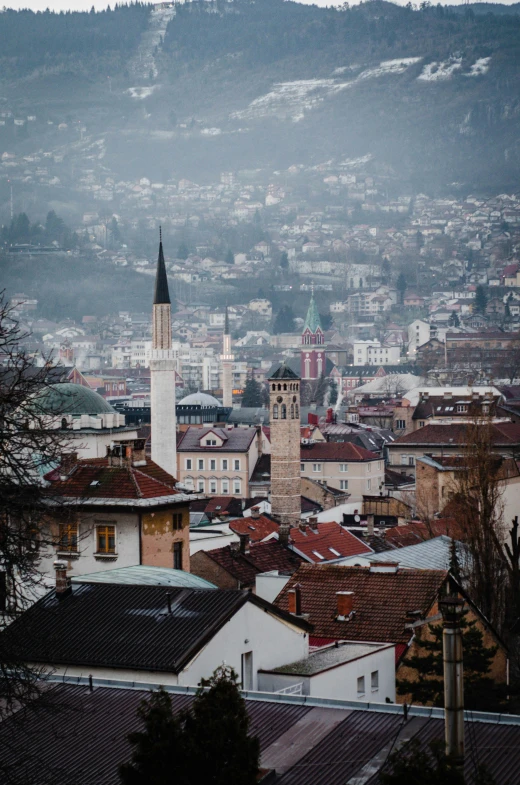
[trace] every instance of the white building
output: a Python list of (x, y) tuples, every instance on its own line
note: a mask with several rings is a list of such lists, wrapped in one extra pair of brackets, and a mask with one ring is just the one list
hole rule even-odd
[(420, 319), (415, 319), (408, 327), (408, 355), (411, 360), (415, 359), (417, 351), (417, 348), (428, 342), (431, 338), (431, 327), (429, 323)]
[(354, 365), (362, 366), (367, 365), (397, 365), (400, 361), (400, 348), (396, 346), (387, 347), (382, 345), (379, 340), (361, 340), (354, 342), (353, 346), (354, 358)]

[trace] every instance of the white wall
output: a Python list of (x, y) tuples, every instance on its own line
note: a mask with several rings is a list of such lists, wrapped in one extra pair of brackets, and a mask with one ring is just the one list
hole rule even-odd
[(224, 662), (235, 670), (241, 678), (241, 654), (253, 651), (253, 691), (258, 688), (257, 670), (262, 669), (271, 669), (306, 657), (308, 653), (308, 636), (296, 627), (281, 620), (248, 602), (232, 618), (212, 639), (179, 676), (179, 685), (197, 685), (202, 677), (207, 677), (220, 665)]
[(265, 600), (272, 603), (290, 579), (290, 575), (279, 574), (278, 570), (274, 570), (272, 571), (263, 573), (256, 576), (255, 583), (255, 594)]
[[(391, 702), (395, 702), (395, 654), (394, 645), (387, 648), (377, 650), (372, 653), (322, 672), (311, 676), (301, 676), (290, 674), (259, 673), (258, 690), (268, 692), (275, 692), (302, 682), (302, 695), (323, 698), (333, 698), (342, 700), (384, 703), (388, 697)], [(378, 670), (379, 678), (379, 686), (377, 690), (371, 691), (371, 673)], [(357, 679), (363, 675), (365, 679), (365, 695), (358, 695), (357, 688)]]

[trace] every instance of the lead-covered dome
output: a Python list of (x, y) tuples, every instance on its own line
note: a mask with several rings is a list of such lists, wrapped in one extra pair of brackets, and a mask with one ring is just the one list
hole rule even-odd
[(36, 414), (51, 415), (68, 415), (75, 416), (88, 415), (93, 416), (106, 413), (116, 413), (113, 407), (100, 395), (90, 388), (75, 383), (57, 383), (42, 388), (33, 398), (32, 405)]
[(178, 405), (195, 406), (199, 406), (203, 408), (221, 407), (221, 403), (214, 397), (208, 394), (200, 392), (196, 392), (188, 395), (178, 402)]

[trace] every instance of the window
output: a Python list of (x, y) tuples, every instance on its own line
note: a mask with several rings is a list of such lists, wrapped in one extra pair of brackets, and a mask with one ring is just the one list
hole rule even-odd
[(59, 537), (58, 550), (72, 552), (77, 552), (78, 538), (78, 526), (75, 524), (59, 524)]
[(228, 470), (228, 459), (223, 459), (222, 462), (222, 470)]
[(274, 404), (273, 407), (273, 419), (278, 419), (278, 408), (279, 410), (278, 404)]
[(217, 492), (217, 484), (215, 480), (212, 480), (211, 482), (210, 480), (209, 491), (212, 494), (216, 494)]
[(406, 421), (402, 419), (398, 419), (397, 421), (396, 419), (395, 428), (398, 430), (404, 430), (406, 426)]
[(250, 652), (243, 653), (241, 659), (241, 674), (242, 690), (253, 690), (253, 651), (248, 651)]
[(348, 473), (348, 464), (340, 464), (339, 468), (340, 472), (346, 473), (347, 471)]
[(340, 480), (340, 489), (343, 490), (348, 490), (348, 480)]
[(357, 679), (357, 692), (358, 696), (366, 694), (365, 693), (365, 680), (364, 676), (362, 676)]
[(287, 419), (287, 408), (285, 404), (282, 404), (281, 409), (281, 419)]
[(182, 528), (182, 513), (174, 513), (172, 517), (172, 526), (173, 530), (181, 530)]
[(425, 426), (425, 421), (419, 421), (419, 425), (421, 428)]
[(191, 470), (192, 468), (192, 459), (186, 459), (185, 464), (185, 466), (186, 470)]
[(313, 472), (321, 472), (322, 470), (322, 464), (320, 463), (314, 463), (313, 466)]
[(96, 527), (97, 543), (97, 553), (114, 554), (115, 552), (115, 525), (101, 525)]
[(367, 472), (370, 473), (371, 473), (372, 469), (372, 465), (373, 464), (369, 463), (367, 465)]
[(217, 444), (217, 443), (216, 439), (207, 439), (206, 441), (206, 445), (209, 446), (216, 446)]
[(216, 461), (215, 459), (211, 459), (209, 463), (210, 463), (210, 470), (216, 470)]
[(235, 471), (239, 471), (240, 469), (240, 459), (235, 459), (234, 462), (234, 469)]
[(408, 465), (413, 466), (415, 465), (415, 460), (414, 456), (408, 456)]
[(458, 404), (457, 407), (457, 412), (462, 413), (466, 413), (468, 409), (467, 405), (462, 404)]
[(202, 459), (198, 459), (198, 470), (204, 470), (204, 460)]
[(222, 494), (228, 494), (229, 492), (229, 481), (225, 480), (223, 480), (221, 484), (222, 492)]
[(301, 472), (304, 472), (305, 470), (305, 464), (303, 463), (301, 463)]
[(175, 569), (182, 570), (182, 550), (183, 542), (175, 542), (173, 546), (173, 568)]
[(374, 670), (371, 674), (371, 689), (373, 692), (378, 690), (379, 688), (379, 672)]
[(368, 479), (367, 482), (367, 490), (371, 490), (371, 479)]
[(205, 488), (205, 484), (204, 479), (198, 479), (197, 484), (197, 488), (199, 492), (204, 492)]
[(378, 464), (378, 470), (381, 470), (382, 466), (381, 461), (379, 461)]
[(241, 484), (240, 480), (235, 480), (233, 486), (233, 492), (236, 496), (241, 494)]

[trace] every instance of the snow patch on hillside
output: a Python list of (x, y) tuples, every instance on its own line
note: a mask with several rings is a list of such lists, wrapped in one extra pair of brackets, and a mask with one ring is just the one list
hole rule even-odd
[(485, 74), (488, 72), (491, 59), (491, 57), (478, 58), (475, 63), (471, 66), (469, 72), (463, 75), (466, 76), (477, 76)]
[(363, 156), (357, 158), (347, 159), (340, 162), (339, 166), (342, 168), (353, 168), (367, 164), (374, 156), (370, 153)]
[(132, 87), (125, 91), (128, 94), (133, 98), (137, 100), (142, 100), (150, 96), (155, 90), (157, 86), (155, 85), (148, 87)]
[[(252, 101), (246, 109), (234, 112), (230, 115), (231, 119), (248, 119), (266, 116), (277, 116), (288, 117), (297, 122), (303, 118), (305, 113), (314, 108), (326, 99), (367, 79), (402, 73), (409, 67), (423, 59), (418, 57), (413, 57), (384, 61), (377, 66), (366, 69), (354, 78), (348, 81), (340, 81), (334, 78), (301, 80), (275, 84), (270, 92)], [(354, 67), (347, 66), (334, 69), (333, 74), (341, 74)]]
[(375, 78), (389, 74), (399, 74), (404, 72), (412, 65), (421, 61), (422, 57), (413, 57), (409, 58), (406, 58), (390, 60), (381, 62), (378, 66), (370, 68), (364, 71), (357, 76), (355, 82), (369, 78)]
[(417, 78), (418, 80), (431, 82), (448, 79), (452, 76), (455, 71), (460, 70), (462, 61), (462, 57), (453, 57), (448, 60), (439, 62), (435, 61), (424, 66), (422, 73)]

